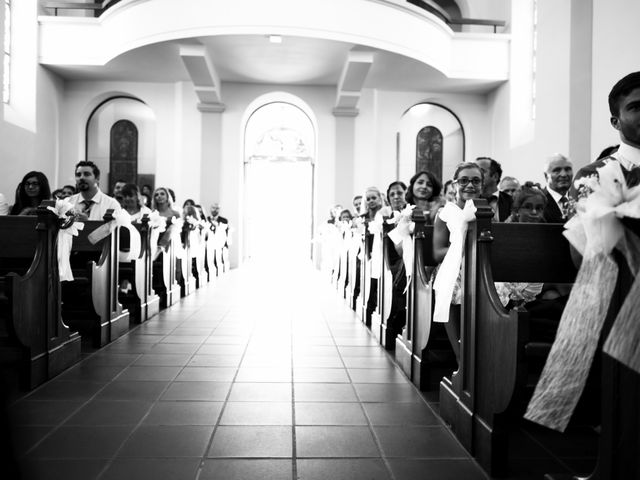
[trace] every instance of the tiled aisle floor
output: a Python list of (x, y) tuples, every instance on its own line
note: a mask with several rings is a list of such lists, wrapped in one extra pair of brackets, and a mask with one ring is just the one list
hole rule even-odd
[(334, 480), (385, 479), (406, 480), (481, 479), (485, 477), (424, 400), (322, 278), (311, 269), (277, 276), (255, 267), (234, 270), (213, 285), (203, 288), (111, 345), (87, 357), (80, 364), (16, 402), (9, 411), (15, 425), (16, 447), (28, 479), (103, 480), (275, 479)]

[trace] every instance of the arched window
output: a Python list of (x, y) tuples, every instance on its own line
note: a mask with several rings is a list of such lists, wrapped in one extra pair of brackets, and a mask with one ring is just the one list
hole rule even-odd
[(451, 177), (456, 165), (465, 159), (465, 142), (464, 131), (458, 118), (452, 111), (440, 105), (425, 102), (413, 106), (406, 111), (401, 118), (397, 138), (397, 170), (399, 179), (408, 179), (418, 171), (425, 170), (431, 171), (440, 181), (445, 181)]
[(119, 120), (112, 126), (110, 134), (109, 191), (113, 191), (113, 187), (116, 181), (122, 180), (123, 182), (137, 184), (138, 161), (138, 130), (132, 121), (126, 120)]

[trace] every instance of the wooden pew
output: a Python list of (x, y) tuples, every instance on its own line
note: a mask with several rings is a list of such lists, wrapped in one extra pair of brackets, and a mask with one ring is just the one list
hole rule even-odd
[(176, 280), (180, 287), (180, 296), (183, 297), (190, 295), (196, 289), (196, 280), (193, 275), (192, 270), (192, 258), (190, 250), (191, 232), (190, 224), (184, 221), (180, 235), (181, 241), (181, 245), (175, 247), (182, 250), (179, 253), (176, 249), (176, 266), (175, 270)]
[(394, 252), (390, 250), (395, 248), (392, 241), (388, 237), (388, 232), (392, 230), (393, 226), (386, 223), (383, 223), (383, 232), (380, 233), (380, 242), (382, 253), (381, 272), (378, 280), (377, 297), (377, 303), (376, 308), (372, 315), (371, 328), (374, 334), (382, 346), (389, 350), (395, 350), (395, 339), (396, 335), (389, 326), (388, 322), (391, 315), (394, 302), (399, 300), (394, 299), (393, 282), (394, 281), (390, 263), (390, 259), (393, 258)]
[(37, 216), (0, 216), (0, 338), (0, 363), (18, 371), (22, 388), (32, 389), (80, 360), (80, 338), (77, 333), (71, 333), (61, 318), (60, 284), (58, 274), (57, 249), (58, 217), (46, 208), (51, 202), (44, 202), (37, 210)]
[(432, 277), (437, 263), (433, 257), (433, 225), (427, 225), (428, 218), (422, 211), (414, 210), (412, 219), (415, 224), (414, 235), (414, 262), (412, 279), (407, 292), (406, 327), (396, 339), (395, 359), (405, 373), (420, 390), (426, 391), (437, 390), (442, 376), (449, 375), (457, 368), (455, 356), (448, 339), (443, 324), (432, 322), (434, 295), (432, 289)]
[(113, 219), (112, 212), (108, 211), (103, 221), (84, 221), (85, 228), (74, 238), (70, 261), (74, 277), (73, 282), (63, 282), (62, 289), (63, 308), (62, 313), (65, 323), (91, 340), (94, 347), (101, 347), (113, 341), (128, 331), (130, 315), (128, 310), (124, 309), (118, 300), (118, 258), (119, 246), (117, 230), (94, 245), (89, 241), (88, 236), (95, 230)]
[(176, 278), (176, 269), (178, 262), (176, 255), (176, 247), (171, 239), (171, 229), (176, 228), (168, 224), (166, 231), (161, 234), (156, 245), (151, 245), (151, 257), (153, 261), (152, 288), (159, 298), (159, 304), (161, 310), (177, 303), (180, 299), (180, 287)]
[(492, 223), (492, 212), (484, 200), (477, 203), (476, 222), (471, 223), (467, 234), (463, 272), (463, 303), (461, 307), (460, 363), (452, 378), (443, 378), (440, 387), (440, 413), (460, 441), (474, 456), (485, 470), (492, 476), (504, 476), (507, 470), (509, 432), (518, 422), (530, 391), (525, 390), (528, 371), (527, 352), (529, 345), (530, 314), (522, 306), (508, 311), (502, 306), (494, 285), (494, 281), (572, 283), (577, 272), (572, 262), (568, 243), (562, 234), (562, 224), (524, 224)]
[[(141, 244), (140, 254), (135, 260), (119, 261), (119, 274), (120, 286), (118, 298), (125, 308), (129, 310), (132, 323), (142, 323), (150, 319), (159, 312), (160, 299), (153, 290), (153, 270), (151, 246), (151, 232), (148, 215), (144, 215), (140, 222), (133, 223), (140, 236)], [(124, 228), (120, 228), (120, 251), (124, 254), (128, 253), (129, 237), (129, 231)], [(131, 289), (123, 292), (122, 285), (126, 279)]]

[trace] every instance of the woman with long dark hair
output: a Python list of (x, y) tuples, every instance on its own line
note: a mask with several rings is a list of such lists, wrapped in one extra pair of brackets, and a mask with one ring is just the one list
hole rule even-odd
[(43, 200), (47, 200), (51, 199), (51, 192), (48, 180), (44, 173), (37, 171), (29, 171), (23, 178), (17, 187), (15, 197), (15, 202), (10, 212), (10, 215), (31, 215), (35, 214), (37, 208)]

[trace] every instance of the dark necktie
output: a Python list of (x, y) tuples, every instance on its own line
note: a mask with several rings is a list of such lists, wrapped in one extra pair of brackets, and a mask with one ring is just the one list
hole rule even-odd
[(94, 201), (92, 200), (83, 200), (81, 203), (84, 205), (83, 212), (85, 214), (89, 217), (91, 210), (92, 206), (94, 203)]
[(562, 215), (562, 219), (566, 219), (568, 215), (568, 206), (569, 202), (566, 196), (563, 195), (560, 199), (559, 201), (559, 205)]

